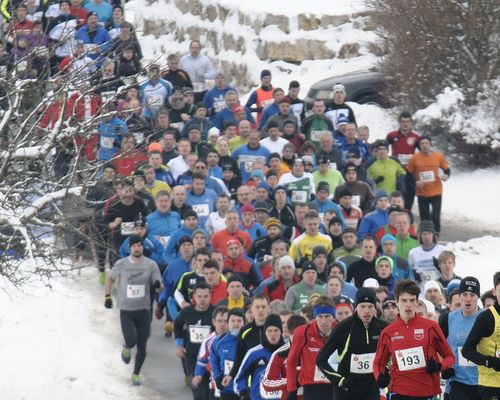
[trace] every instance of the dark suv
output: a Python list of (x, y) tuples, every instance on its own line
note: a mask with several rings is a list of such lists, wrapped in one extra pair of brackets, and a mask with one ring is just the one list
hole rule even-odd
[(312, 85), (305, 99), (307, 110), (312, 107), (314, 99), (319, 99), (324, 100), (326, 105), (333, 102), (333, 86), (338, 83), (344, 84), (347, 93), (346, 101), (352, 101), (361, 104), (375, 104), (388, 109), (391, 105), (387, 95), (387, 84), (383, 75), (379, 72), (367, 70), (353, 72), (324, 79)]

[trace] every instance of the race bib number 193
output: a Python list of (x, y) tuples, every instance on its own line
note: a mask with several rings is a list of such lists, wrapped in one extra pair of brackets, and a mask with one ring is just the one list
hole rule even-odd
[(396, 351), (396, 358), (398, 367), (400, 371), (405, 371), (412, 370), (425, 367), (426, 365), (425, 358), (422, 346), (406, 349)]

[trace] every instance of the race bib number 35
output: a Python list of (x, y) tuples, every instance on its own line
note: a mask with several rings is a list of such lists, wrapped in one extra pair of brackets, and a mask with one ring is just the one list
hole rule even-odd
[(365, 354), (351, 354), (350, 373), (360, 374), (373, 373), (373, 362), (375, 357), (375, 353), (369, 353)]
[(407, 371), (425, 367), (426, 365), (424, 354), (422, 346), (406, 349), (396, 351), (396, 358), (398, 367), (400, 371)]
[(189, 327), (189, 331), (190, 339), (191, 343), (202, 343), (205, 338), (209, 335), (211, 330), (210, 326), (191, 326)]

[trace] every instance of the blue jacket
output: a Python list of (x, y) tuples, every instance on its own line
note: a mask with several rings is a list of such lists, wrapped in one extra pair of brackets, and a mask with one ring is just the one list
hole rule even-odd
[(89, 13), (92, 12), (96, 12), (98, 17), (99, 22), (107, 23), (112, 17), (113, 8), (109, 2), (103, 1), (103, 2), (99, 4), (93, 3), (89, 1), (85, 6), (85, 8)]
[(93, 44), (98, 46), (101, 50), (99, 53), (95, 52), (91, 52), (86, 55), (94, 60), (99, 59), (96, 67), (100, 67), (104, 61), (104, 55), (107, 54), (111, 46), (111, 42), (112, 40), (107, 30), (101, 27), (97, 27), (97, 32), (93, 40), (88, 33), (88, 26), (86, 25), (77, 30), (75, 36), (75, 40), (82, 40), (84, 44)]
[(223, 175), (222, 168), (219, 166), (217, 166), (213, 168), (208, 167), (208, 176), (213, 177), (220, 178), (218, 179), (223, 179)]
[[(158, 210), (146, 216), (146, 220), (148, 225), (148, 231), (149, 235), (155, 236), (166, 237), (170, 236), (176, 230), (180, 228), (181, 224), (180, 220), (181, 220), (180, 216), (176, 211), (171, 211), (166, 214), (162, 214)], [(157, 239), (161, 241), (158, 237)]]
[(100, 122), (98, 126), (99, 142), (99, 150), (98, 155), (100, 160), (105, 161), (109, 160), (120, 150), (121, 144), (121, 135), (128, 132), (128, 128), (124, 121), (114, 116), (109, 122)]
[(201, 136), (201, 141), (206, 141), (208, 137), (208, 132), (214, 125), (208, 118), (200, 119), (193, 116), (186, 122), (181, 132), (181, 138), (187, 138), (189, 131), (192, 126), (197, 126), (200, 128)]
[(238, 92), (234, 87), (227, 85), (222, 89), (220, 89), (215, 86), (211, 89), (207, 91), (204, 97), (204, 103), (208, 110), (210, 115), (215, 113), (225, 108), (226, 108), (225, 96), (227, 92), (232, 91)]
[(311, 203), (312, 205), (316, 205), (319, 209), (319, 213), (324, 213), (329, 210), (334, 210), (337, 215), (338, 218), (342, 220), (342, 225), (345, 226), (345, 221), (342, 214), (340, 207), (334, 202), (331, 200), (327, 199), (325, 202), (321, 203), (318, 199), (314, 199)]
[(268, 107), (264, 109), (258, 128), (261, 130), (265, 127), (267, 121), (270, 117), (279, 112), (279, 108), (277, 104), (273, 103), (268, 106)]
[(242, 181), (243, 183), (247, 182), (250, 177), (251, 171), (251, 165), (254, 160), (261, 160), (264, 164), (268, 165), (270, 153), (268, 149), (261, 145), (254, 149), (249, 148), (248, 144), (244, 144), (235, 149), (230, 156), (237, 161), (242, 175)]
[[(213, 180), (211, 176), (207, 176), (205, 180), (205, 187), (214, 191), (217, 196), (224, 193), (224, 190), (220, 184), (214, 178)], [(189, 170), (182, 174), (178, 177), (176, 185), (178, 186), (191, 185), (192, 183), (192, 176), (194, 175)]]
[(192, 230), (187, 229), (186, 225), (181, 225), (181, 227), (172, 234), (169, 239), (164, 249), (163, 254), (163, 261), (167, 264), (174, 259), (178, 257), (178, 249), (177, 245), (179, 240), (184, 236), (192, 237), (192, 234), (198, 227)]
[[(211, 120), (214, 125), (220, 130), (222, 131), (224, 127), (224, 122), (227, 121), (238, 123), (234, 116), (233, 110), (226, 108), (214, 115)], [(249, 108), (245, 107), (246, 115), (246, 120), (250, 122), (253, 126), (255, 124), (255, 120), (250, 112)]]
[(175, 186), (175, 181), (171, 172), (169, 171), (164, 167), (160, 167), (160, 168), (155, 170), (155, 174), (156, 180), (159, 180), (165, 182), (171, 187)]
[[(228, 375), (234, 361), (238, 336), (235, 336), (228, 332), (220, 336), (217, 336), (212, 343), (210, 354), (210, 363), (212, 370), (212, 376), (214, 381), (220, 380), (226, 375)], [(220, 392), (225, 393), (234, 393), (233, 386), (229, 385)]]
[(253, 400), (261, 400), (262, 398), (260, 392), (260, 384), (266, 369), (266, 367), (273, 353), (261, 345), (257, 345), (248, 351), (247, 352), (234, 379), (234, 391), (238, 394), (247, 389), (249, 379), (251, 376), (250, 398)]
[(342, 288), (341, 294), (342, 294), (349, 297), (354, 301), (356, 298), (356, 294), (358, 289), (353, 285), (351, 283), (343, 281)]
[(369, 152), (367, 146), (363, 142), (358, 139), (357, 138), (355, 144), (350, 144), (345, 141), (344, 141), (340, 143), (340, 147), (343, 153), (343, 157), (344, 161), (347, 157), (348, 152), (355, 152), (359, 153), (362, 160), (366, 161), (369, 155)]
[(361, 241), (368, 234), (375, 236), (378, 229), (383, 226), (389, 224), (389, 219), (387, 211), (383, 211), (379, 209), (375, 209), (375, 210), (369, 213), (362, 218), (358, 230), (358, 240)]
[(215, 206), (217, 198), (217, 193), (213, 190), (206, 187), (204, 191), (201, 195), (196, 195), (191, 191), (187, 192), (186, 200), (186, 204), (191, 205), (194, 211), (197, 212), (200, 226), (205, 227), (208, 219), (209, 214), (215, 210)]
[(240, 223), (238, 227), (240, 230), (245, 231), (251, 236), (252, 240), (253, 241), (257, 240), (256, 239), (267, 235), (267, 231), (265, 229), (262, 225), (256, 222), (251, 226), (253, 227), (247, 228), (245, 227)]
[(474, 324), (478, 315), (483, 311), (482, 309), (478, 310), (475, 314), (469, 317), (464, 317), (461, 310), (459, 309), (448, 314), (448, 335), (447, 340), (455, 357), (455, 364), (453, 367), (456, 375), (450, 378), (450, 382), (455, 381), (468, 385), (478, 385), (478, 370), (477, 365), (473, 364), (469, 366), (463, 365), (465, 360), (458, 348), (463, 346)]
[(179, 257), (170, 262), (165, 270), (162, 275), (163, 285), (164, 283), (164, 288), (159, 297), (159, 301), (166, 304), (169, 297), (173, 295), (175, 288), (177, 283), (184, 273), (191, 271), (190, 262)]
[[(160, 243), (152, 237), (147, 236), (144, 241), (144, 247), (146, 251), (150, 254), (148, 257), (155, 261), (161, 269), (164, 265), (162, 255), (163, 247)], [(130, 245), (129, 243), (130, 237), (127, 237), (121, 245), (119, 250), (121, 259), (122, 258), (130, 256)]]

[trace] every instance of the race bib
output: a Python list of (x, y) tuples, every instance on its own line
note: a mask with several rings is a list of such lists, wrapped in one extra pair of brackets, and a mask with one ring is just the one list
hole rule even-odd
[(406, 371), (413, 370), (426, 367), (426, 363), (422, 346), (406, 349), (396, 351), (396, 358), (398, 367), (400, 371)]
[(352, 206), (356, 207), (360, 207), (361, 201), (361, 196), (359, 195), (352, 195)]
[(281, 390), (275, 391), (266, 391), (263, 386), (261, 382), (260, 385), (260, 394), (262, 399), (281, 399), (282, 393), (282, 391)]
[(299, 190), (295, 191), (292, 191), (291, 198), (292, 202), (297, 203), (302, 203), (307, 202), (308, 195), (307, 191), (304, 191)]
[(330, 165), (330, 169), (335, 170), (337, 169), (337, 164), (335, 162), (331, 162)]
[(273, 257), (272, 255), (265, 254), (263, 257), (263, 261), (265, 262), (270, 261), (274, 258)]
[(249, 173), (252, 171), (252, 167), (253, 161), (247, 161), (243, 163), (244, 165), (244, 170)]
[(217, 101), (213, 103), (214, 110), (216, 113), (221, 111), (226, 108), (226, 104), (225, 101)]
[(410, 157), (411, 159), (412, 154), (400, 154), (399, 153), (398, 158), (401, 163), (401, 164), (406, 165), (408, 164)]
[(205, 90), (205, 82), (192, 82), (193, 84), (193, 91), (196, 92), (201, 92)]
[(135, 223), (133, 222), (122, 222), (121, 225), (121, 234), (124, 235), (132, 235), (134, 232), (135, 227)]
[(100, 136), (100, 146), (103, 148), (107, 149), (111, 149), (114, 147), (114, 143), (115, 139), (111, 137)]
[(270, 105), (274, 103), (274, 99), (270, 99), (268, 100), (262, 101), (262, 108), (265, 109), (270, 106)]
[(434, 182), (435, 180), (435, 178), (434, 171), (423, 171), (419, 173), (420, 178), (420, 182), (421, 181), (425, 183)]
[(466, 359), (462, 354), (462, 346), (458, 346), (457, 348), (458, 352), (458, 358), (459, 366), (466, 367), (473, 367), (477, 366), (476, 364), (471, 361)]
[(211, 330), (210, 326), (205, 326), (191, 325), (190, 327), (189, 325), (189, 330), (190, 342), (193, 343), (202, 343), (210, 333), (212, 331)]
[(127, 285), (127, 298), (132, 299), (136, 299), (143, 298), (145, 295), (145, 285)]
[(230, 374), (230, 372), (234, 364), (234, 361), (229, 360), (225, 359), (227, 360), (224, 360), (224, 374), (225, 376)]
[(318, 367), (319, 366), (315, 366), (314, 378), (314, 382), (329, 383), (331, 383), (330, 382), (323, 373)]
[(198, 214), (198, 216), (204, 217), (208, 217), (209, 213), (209, 205), (207, 204), (195, 204), (197, 205), (192, 205), (193, 210)]
[(433, 279), (433, 275), (431, 271), (424, 271), (420, 273), (421, 278), (424, 283)]
[(312, 130), (311, 133), (311, 141), (319, 142), (322, 135), (326, 133), (331, 134), (328, 130)]
[(159, 105), (163, 104), (163, 96), (159, 95), (152, 95), (148, 97), (148, 105)]
[(496, 358), (500, 358), (500, 349), (497, 349), (495, 355), (496, 353)]
[(178, 122), (174, 123), (171, 123), (170, 126), (179, 130), (180, 131), (182, 130), (184, 126), (184, 122)]
[(350, 218), (345, 218), (346, 225), (355, 229), (357, 228), (358, 223), (358, 219)]
[(373, 362), (375, 357), (375, 353), (369, 353), (365, 354), (351, 354), (350, 372), (356, 374), (365, 374), (373, 372)]
[(144, 140), (144, 133), (142, 132), (134, 132), (133, 135), (135, 139), (137, 144), (141, 144)]

